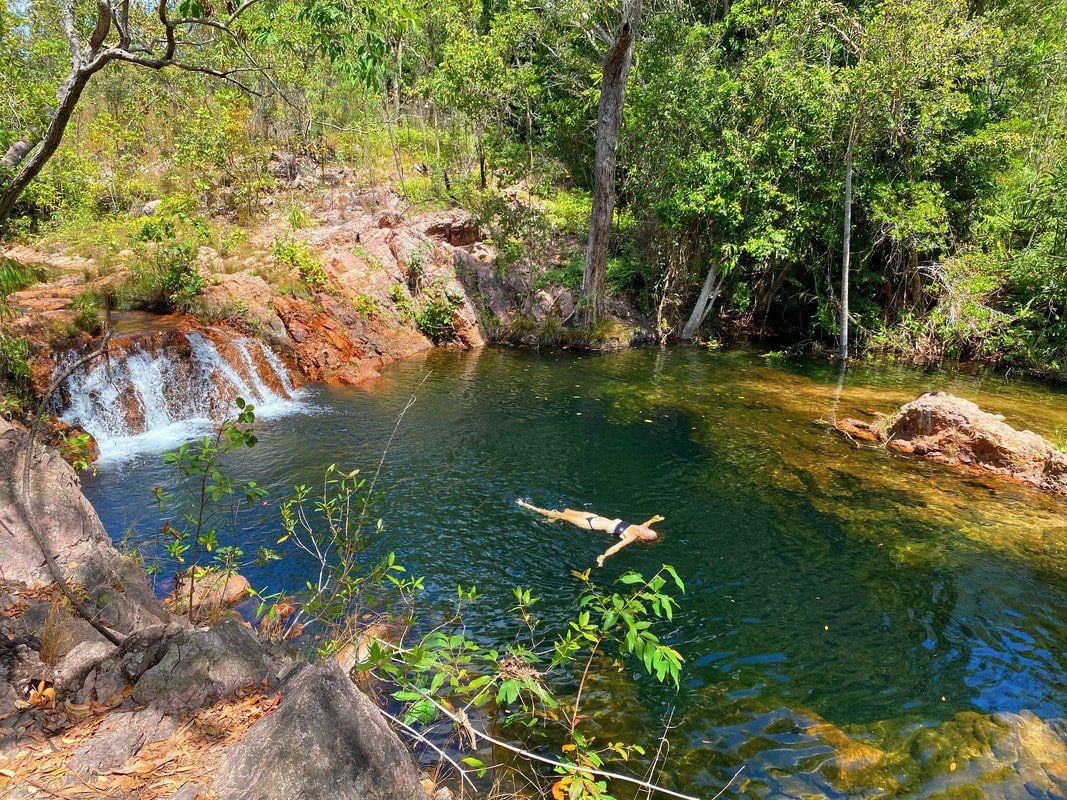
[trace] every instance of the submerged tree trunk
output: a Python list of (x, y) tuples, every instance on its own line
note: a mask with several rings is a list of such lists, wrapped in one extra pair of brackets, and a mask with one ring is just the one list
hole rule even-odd
[(853, 149), (855, 134), (855, 123), (849, 135), (845, 159), (845, 177), (843, 237), (841, 280), (839, 360), (845, 363), (849, 356), (848, 338), (849, 334), (849, 274), (851, 255), (851, 231), (853, 172)]
[(681, 335), (682, 340), (687, 341), (693, 340), (697, 332), (714, 306), (721, 286), (721, 282), (718, 277), (718, 265), (713, 261), (709, 269), (697, 300), (687, 321), (683, 327)]
[(582, 287), (587, 317), (591, 322), (598, 317), (603, 305), (605, 271), (615, 200), (615, 175), (618, 143), (627, 80), (632, 58), (633, 44), (640, 20), (641, 0), (624, 0), (622, 20), (614, 41), (605, 55), (598, 112), (593, 181), (593, 197)]

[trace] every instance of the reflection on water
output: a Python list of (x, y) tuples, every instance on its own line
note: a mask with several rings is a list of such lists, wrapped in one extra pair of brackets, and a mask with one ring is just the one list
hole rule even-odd
[[(1067, 544), (1067, 503), (1029, 489), (876, 449), (857, 449), (827, 429), (829, 418), (889, 412), (926, 389), (950, 390), (1045, 436), (1067, 423), (1067, 395), (1003, 379), (863, 366), (849, 370), (839, 390), (832, 366), (814, 361), (769, 363), (749, 352), (637, 351), (607, 356), (489, 351), (436, 354), (395, 366), (370, 390), (320, 388), (308, 397), (317, 412), (263, 423), (260, 444), (234, 467), (280, 496), (288, 484), (313, 482), (327, 464), (374, 466), (404, 401), (429, 372), (392, 445), (383, 480), (384, 548), (392, 549), (442, 597), (458, 582), (480, 588), (486, 637), (506, 639), (515, 633), (507, 612), (512, 585), (533, 586), (550, 621), (561, 619), (577, 591), (569, 570), (589, 566), (607, 543), (603, 537), (543, 523), (513, 505), (520, 495), (544, 506), (566, 505), (635, 520), (663, 513), (665, 538), (655, 547), (631, 547), (607, 564), (608, 577), (626, 568), (650, 571), (665, 561), (679, 567), (689, 590), (668, 638), (687, 657), (688, 679), (678, 694), (633, 676), (619, 676), (590, 694), (612, 712), (598, 716), (605, 733), (635, 737), (654, 750), (668, 709), (674, 709), (670, 769), (660, 777), (673, 784), (716, 788), (744, 762), (746, 769), (731, 793), (750, 797), (901, 796), (1058, 796), (1045, 765), (1063, 761), (1062, 730), (1046, 722), (1066, 714), (1067, 596), (1063, 557)], [(154, 456), (106, 469), (86, 487), (111, 534), (150, 538), (162, 522), (152, 505), (151, 486), (173, 482)], [(306, 565), (295, 554), (251, 573), (253, 584), (278, 589), (302, 584)], [(278, 523), (267, 507), (245, 522), (249, 544), (276, 540)], [(1035, 713), (991, 721), (992, 712)]]

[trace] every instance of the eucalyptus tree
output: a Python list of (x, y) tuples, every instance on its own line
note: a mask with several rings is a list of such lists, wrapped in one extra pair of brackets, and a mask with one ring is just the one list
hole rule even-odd
[(627, 82), (632, 61), (634, 42), (639, 30), (642, 4), (641, 0), (623, 0), (621, 20), (613, 40), (604, 57), (596, 131), (596, 149), (594, 158), (592, 206), (585, 260), (582, 289), (589, 316), (595, 320), (603, 304), (605, 273), (615, 199), (616, 162)]
[[(18, 199), (57, 150), (82, 95), (93, 77), (111, 64), (127, 64), (155, 70), (170, 68), (212, 76), (254, 93), (254, 89), (245, 82), (246, 74), (263, 70), (248, 50), (240, 25), (243, 17), (262, 0), (232, 0), (221, 5), (222, 13), (206, 0), (152, 0), (146, 3), (133, 0), (60, 0), (58, 8), (60, 32), (67, 43), (69, 66), (56, 91), (55, 104), (40, 126), (27, 126), (8, 147), (2, 161), (3, 182), (0, 188), (0, 229), (6, 222)], [(14, 28), (8, 34), (34, 36), (32, 27), (25, 34)], [(224, 63), (232, 59), (240, 63), (235, 66)]]

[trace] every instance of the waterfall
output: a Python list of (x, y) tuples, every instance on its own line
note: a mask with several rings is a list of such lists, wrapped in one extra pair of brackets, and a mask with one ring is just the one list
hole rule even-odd
[[(295, 410), (299, 394), (282, 360), (264, 343), (232, 332), (209, 329), (169, 330), (114, 338), (108, 359), (99, 358), (71, 374), (54, 400), (52, 410), (65, 423), (79, 425), (97, 439), (104, 459), (117, 458), (167, 447), (205, 431), (212, 422), (233, 415), (238, 396), (255, 405), (257, 418), (276, 416)], [(84, 354), (73, 350), (58, 360), (57, 371)]]

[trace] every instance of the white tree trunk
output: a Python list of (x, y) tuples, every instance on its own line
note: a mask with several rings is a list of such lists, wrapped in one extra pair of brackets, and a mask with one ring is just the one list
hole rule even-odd
[(718, 276), (717, 263), (713, 262), (709, 269), (697, 300), (688, 319), (683, 328), (681, 335), (682, 340), (689, 341), (695, 338), (697, 332), (714, 306), (721, 286)]
[(845, 159), (845, 179), (843, 237), (841, 280), (839, 359), (843, 362), (849, 358), (849, 275), (851, 255), (851, 232), (853, 173), (853, 149), (855, 130), (854, 124), (849, 139)]

